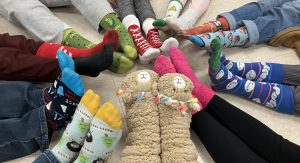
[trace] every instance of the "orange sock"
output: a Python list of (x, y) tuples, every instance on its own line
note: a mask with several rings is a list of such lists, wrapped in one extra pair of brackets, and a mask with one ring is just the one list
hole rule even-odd
[(219, 21), (221, 24), (221, 26), (217, 29), (222, 30), (226, 31), (230, 29), (229, 23), (228, 22), (226, 18), (222, 17), (218, 18), (217, 21)]
[(39, 48), (36, 55), (41, 57), (52, 58), (56, 59), (57, 52), (59, 49), (63, 47), (63, 49), (62, 50), (73, 58), (90, 56), (91, 55), (96, 53), (97, 52), (102, 51), (105, 45), (110, 44), (112, 44), (114, 50), (118, 48), (118, 36), (117, 31), (110, 29), (112, 30), (106, 30), (108, 31), (104, 34), (103, 41), (95, 46), (91, 48), (86, 49), (82, 49), (64, 46), (60, 44), (55, 44), (44, 42)]

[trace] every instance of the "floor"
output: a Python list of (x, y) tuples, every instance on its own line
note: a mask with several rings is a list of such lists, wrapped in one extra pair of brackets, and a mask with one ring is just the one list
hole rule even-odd
[[(262, 122), (284, 137), (297, 144), (300, 144), (300, 125), (299, 116), (295, 115), (287, 115), (278, 113), (270, 109), (261, 106), (242, 98), (227, 94), (217, 93), (222, 97), (244, 111), (248, 113)], [(300, 61), (294, 50), (281, 47), (272, 47), (265, 45), (261, 45), (245, 49), (241, 48), (235, 48), (227, 49), (224, 51), (228, 58), (237, 61), (251, 62), (256, 61), (274, 62), (286, 64), (300, 64)], [(86, 89), (92, 89), (101, 95), (103, 101), (101, 102), (110, 101), (120, 108), (124, 116), (125, 112), (120, 100), (115, 96), (114, 92), (120, 88), (120, 84), (125, 75), (119, 75), (106, 71), (96, 78), (82, 77), (84, 81)], [(60, 8), (52, 9), (54, 14), (63, 20), (80, 33), (87, 38), (97, 43), (101, 40), (103, 32), (100, 34), (88, 24), (88, 23), (74, 8), (71, 7), (67, 8)], [(185, 54), (200, 81), (208, 85), (210, 81), (207, 72), (208, 63), (207, 65), (208, 56), (207, 52), (196, 47), (189, 42), (181, 40), (180, 43), (180, 48)], [(218, 13), (229, 11), (235, 8), (252, 1), (253, 0), (227, 0), (226, 2), (221, 0), (212, 0), (209, 8), (199, 21), (198, 24), (214, 19)], [(26, 30), (11, 24), (6, 20), (0, 16), (0, 33), (21, 34), (32, 37)], [(199, 161), (209, 163), (213, 162), (213, 161), (201, 142), (193, 133), (192, 137), (199, 151)], [(163, 17), (169, 0), (150, 0), (154, 8), (158, 18)], [(108, 162), (117, 163), (119, 158), (118, 157), (123, 148), (126, 135), (126, 123), (124, 120), (124, 133), (121, 141)], [(29, 156), (11, 161), (11, 163), (26, 162), (32, 162), (41, 152), (37, 152)], [(145, 66), (138, 63), (132, 71), (147, 68), (151, 69), (152, 65)], [(60, 133), (56, 133), (56, 135), (51, 143), (51, 147), (57, 143)]]

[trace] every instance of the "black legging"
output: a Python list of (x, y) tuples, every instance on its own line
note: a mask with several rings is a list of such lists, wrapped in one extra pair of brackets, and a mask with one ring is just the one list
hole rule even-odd
[(217, 163), (221, 162), (228, 163), (258, 163), (262, 162), (283, 163), (300, 163), (300, 146), (297, 145), (285, 139), (273, 131), (268, 127), (248, 114), (242, 111), (218, 96), (214, 96), (213, 98), (207, 106), (205, 110), (193, 115), (191, 127), (201, 140), (212, 157)]

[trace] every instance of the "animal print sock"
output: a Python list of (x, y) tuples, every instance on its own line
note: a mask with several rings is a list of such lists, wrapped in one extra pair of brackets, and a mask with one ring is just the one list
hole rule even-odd
[(114, 105), (107, 101), (97, 112), (90, 125), (90, 130), (86, 138), (83, 146), (78, 157), (74, 162), (76, 163), (89, 162), (95, 162), (99, 161), (100, 162), (104, 161), (107, 157), (113, 150), (122, 136), (122, 117), (120, 112)]
[(241, 77), (234, 75), (221, 63), (221, 45), (220, 40), (212, 40), (212, 48), (214, 53), (209, 59), (209, 75), (211, 79), (212, 85), (213, 90), (217, 91), (228, 92), (240, 95), (245, 97), (265, 106), (275, 109), (277, 111), (285, 113), (290, 113), (290, 114), (294, 112), (294, 96), (291, 88), (285, 85), (273, 83), (255, 82), (241, 78)]
[(88, 90), (82, 98), (78, 106), (73, 118), (72, 122), (68, 125), (61, 138), (59, 142), (52, 150), (52, 151), (57, 158), (58, 158), (60, 162), (64, 163), (65, 162), (71, 162), (75, 160), (78, 155), (79, 151), (80, 151), (90, 127), (90, 124), (97, 110), (100, 106), (100, 97), (91, 90)]
[(222, 55), (221, 62), (231, 73), (240, 77), (253, 81), (265, 82), (276, 83), (282, 83), (284, 73), (284, 69), (282, 64), (273, 63), (257, 62), (248, 63), (240, 62), (234, 62), (230, 60), (226, 59), (225, 55), (223, 53)]
[(210, 47), (210, 45), (213, 39), (217, 39), (221, 40), (222, 48), (224, 48), (236, 46), (241, 46), (246, 45), (249, 41), (249, 36), (246, 27), (242, 27), (232, 31), (219, 31), (212, 33), (207, 33), (199, 35), (193, 35), (188, 37), (190, 38), (187, 38), (197, 46), (202, 47)]

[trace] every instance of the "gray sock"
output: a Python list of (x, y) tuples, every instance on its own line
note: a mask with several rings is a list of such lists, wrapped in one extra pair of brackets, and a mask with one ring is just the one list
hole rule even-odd
[(135, 12), (133, 0), (116, 0), (116, 2), (118, 9), (118, 14), (121, 20), (122, 22), (124, 18), (129, 15), (136, 15)]
[(143, 23), (145, 19), (150, 18), (156, 19), (156, 16), (152, 7), (149, 0), (131, 0), (134, 1), (134, 6), (137, 16), (141, 23)]
[(300, 86), (300, 65), (284, 65), (284, 77), (282, 83), (288, 85), (295, 85)]

